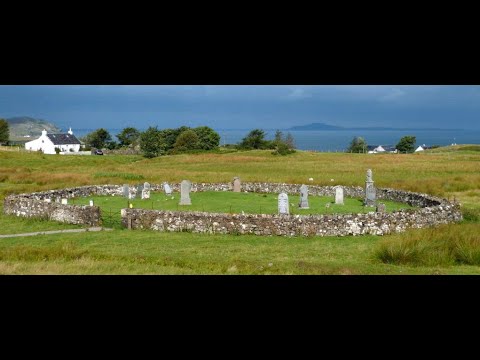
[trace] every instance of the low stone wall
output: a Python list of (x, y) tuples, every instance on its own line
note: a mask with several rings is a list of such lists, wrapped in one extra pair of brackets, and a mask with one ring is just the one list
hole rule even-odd
[(381, 235), (404, 231), (408, 228), (420, 228), (453, 222), (462, 220), (461, 213), (449, 207), (435, 207), (416, 210), (406, 210), (390, 213), (378, 213), (372, 212), (363, 214), (331, 215), (282, 215), (250, 214), (246, 215), (234, 214), (224, 214), (201, 212), (179, 212), (136, 209), (122, 209), (122, 223), (124, 227), (135, 229), (148, 229), (162, 231), (183, 231), (201, 233), (274, 235), (293, 236), (339, 236), (373, 234)]
[(9, 196), (4, 199), (4, 213), (6, 214), (26, 217), (39, 218), (58, 221), (73, 224), (82, 224), (92, 226), (97, 226), (101, 224), (101, 217), (100, 208), (96, 206), (87, 206), (65, 205), (58, 203), (49, 203), (42, 200), (37, 200), (33, 198)]
[[(392, 213), (379, 213), (324, 215), (272, 215), (260, 214), (244, 215), (178, 211), (179, 212), (135, 209), (122, 209), (122, 222), (125, 227), (133, 229), (149, 229), (161, 231), (188, 231), (202, 233), (274, 235), (293, 236), (297, 235), (338, 236), (370, 234), (381, 235), (404, 231), (408, 228), (419, 228), (460, 221), (462, 217), (458, 204), (428, 195), (399, 190), (377, 188), (377, 200), (383, 199), (406, 203), (421, 208), (397, 211)], [(41, 217), (76, 224), (84, 224), (94, 226), (101, 224), (101, 213), (98, 207), (67, 205), (58, 203), (62, 198), (85, 197), (94, 195), (115, 196), (123, 196), (123, 185), (103, 185), (99, 186), (88, 186), (26, 194), (6, 196), (4, 203), (4, 213), (30, 217)], [(276, 193), (299, 194), (300, 184), (242, 183), (242, 191), (262, 193)], [(233, 184), (192, 183), (192, 191), (232, 191)], [(321, 186), (307, 185), (311, 196), (335, 196), (335, 186)], [(362, 198), (366, 195), (363, 187), (343, 187), (345, 196)], [(163, 185), (157, 184), (151, 186), (151, 190), (163, 192)], [(180, 184), (170, 184), (173, 191), (180, 192)], [(50, 203), (44, 199), (52, 199)], [(133, 186), (130, 191), (135, 191)]]

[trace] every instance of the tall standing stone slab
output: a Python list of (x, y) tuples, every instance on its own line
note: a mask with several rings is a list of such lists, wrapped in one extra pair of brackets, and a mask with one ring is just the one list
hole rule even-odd
[(191, 205), (191, 200), (189, 195), (192, 186), (190, 181), (187, 180), (183, 180), (181, 183), (181, 197), (179, 205)]
[(288, 195), (285, 193), (280, 193), (278, 197), (278, 212), (280, 215), (285, 214), (289, 215), (289, 204)]
[(344, 204), (344, 194), (343, 187), (339, 186), (335, 187), (335, 204), (345, 205)]
[(149, 199), (150, 197), (151, 186), (150, 185), (148, 182), (145, 182), (143, 186), (142, 195), (142, 199)]
[(365, 189), (365, 196), (364, 205), (370, 207), (375, 207), (376, 205), (376, 191), (372, 177), (372, 170), (368, 168), (367, 173)]
[(241, 192), (241, 182), (239, 177), (235, 177), (233, 181), (233, 192)]
[(130, 198), (129, 193), (130, 193), (129, 189), (129, 185), (128, 184), (124, 184), (123, 187), (123, 196), (127, 198)]
[(309, 209), (308, 196), (308, 188), (306, 185), (302, 185), (300, 188), (300, 199), (299, 208), (302, 209)]
[(166, 183), (163, 185), (164, 189), (165, 195), (170, 195), (172, 194), (172, 190), (168, 183)]

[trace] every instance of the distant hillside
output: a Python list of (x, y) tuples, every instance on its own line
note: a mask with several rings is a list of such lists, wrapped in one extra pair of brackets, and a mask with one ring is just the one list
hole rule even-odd
[(46, 130), (50, 133), (58, 133), (62, 131), (54, 124), (42, 119), (36, 119), (29, 117), (13, 117), (6, 119), (9, 124), (10, 136), (10, 140), (25, 140), (29, 141), (33, 138), (38, 138), (41, 134), (42, 130)]
[(310, 124), (301, 126), (295, 126), (288, 129), (289, 130), (295, 131), (310, 130), (343, 130), (344, 128), (342, 127), (330, 125), (322, 123), (314, 123)]

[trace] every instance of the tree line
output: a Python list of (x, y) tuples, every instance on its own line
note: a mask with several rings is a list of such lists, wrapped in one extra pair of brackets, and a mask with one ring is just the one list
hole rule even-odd
[[(124, 128), (120, 133), (116, 135), (119, 141), (115, 142), (109, 132), (103, 128), (98, 129), (88, 134), (80, 139), (85, 143), (87, 150), (92, 148), (101, 149), (105, 148), (111, 150), (123, 148), (132, 148), (137, 149), (142, 152), (145, 157), (150, 158), (166, 155), (194, 152), (209, 151), (218, 149), (220, 144), (220, 135), (210, 127), (204, 126), (193, 128), (182, 126), (178, 128), (158, 130), (158, 127), (150, 127), (146, 130), (142, 132), (135, 128), (131, 127)], [(265, 140), (266, 133), (260, 129), (254, 129), (242, 139), (241, 143), (229, 145), (228, 147), (242, 150), (265, 149), (271, 149), (273, 154), (278, 155), (286, 155), (294, 152), (295, 146), (293, 137), (289, 132), (286, 136), (278, 129), (273, 140)]]
[[(399, 153), (413, 153), (415, 150), (416, 136), (403, 136), (399, 141), (395, 147)], [(366, 141), (363, 137), (359, 137), (355, 136), (352, 140), (346, 152), (357, 153), (367, 153), (368, 151), (367, 149), (368, 145)]]

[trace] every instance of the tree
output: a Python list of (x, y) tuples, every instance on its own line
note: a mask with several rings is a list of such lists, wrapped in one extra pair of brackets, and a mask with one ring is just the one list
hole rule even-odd
[(201, 126), (203, 127), (198, 127), (192, 130), (197, 134), (198, 140), (198, 148), (205, 150), (212, 150), (218, 148), (220, 141), (220, 135), (211, 128), (206, 126)]
[(112, 140), (111, 136), (108, 131), (103, 128), (100, 128), (88, 134), (84, 137), (82, 139), (88, 147), (91, 147), (99, 149), (106, 147), (110, 148), (114, 148), (116, 143)]
[(416, 137), (414, 136), (405, 136), (400, 139), (400, 140), (398, 144), (396, 145), (396, 149), (401, 153), (413, 153), (415, 149)]
[(352, 140), (348, 149), (347, 148), (347, 152), (358, 153), (365, 153), (367, 150), (367, 143), (364, 138), (355, 136)]
[(295, 142), (293, 136), (292, 137), (291, 133), (287, 133), (287, 135), (285, 140), (286, 146), (287, 144), (288, 149), (292, 150), (295, 149)]
[(173, 149), (175, 153), (191, 150), (198, 149), (199, 147), (199, 138), (195, 131), (194, 131), (190, 129), (183, 132), (178, 136)]
[(9, 126), (8, 122), (4, 119), (1, 119), (0, 117), (0, 144), (5, 143), (5, 144), (8, 143), (10, 134), (9, 131)]
[(164, 153), (164, 149), (162, 146), (161, 130), (160, 132), (157, 127), (149, 127), (148, 129), (140, 134), (140, 147), (145, 157), (150, 158), (156, 157)]
[(259, 129), (254, 129), (244, 138), (242, 140), (239, 145), (240, 148), (247, 149), (263, 149), (267, 147), (267, 141), (263, 138), (265, 138), (265, 133), (263, 130)]
[(133, 144), (134, 145), (138, 143), (140, 135), (140, 133), (136, 128), (130, 127), (128, 127), (123, 129), (121, 133), (116, 135), (120, 142), (120, 146), (128, 146)]

